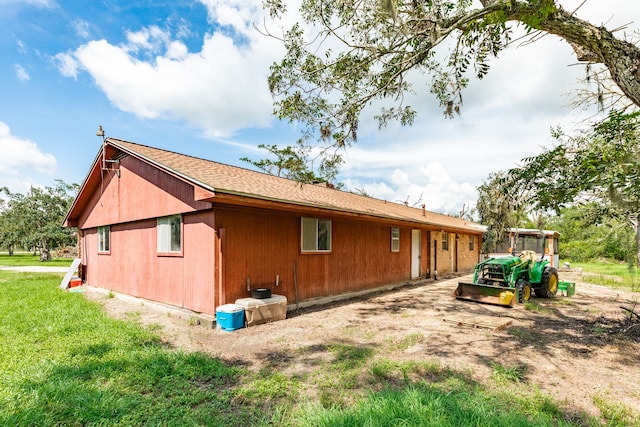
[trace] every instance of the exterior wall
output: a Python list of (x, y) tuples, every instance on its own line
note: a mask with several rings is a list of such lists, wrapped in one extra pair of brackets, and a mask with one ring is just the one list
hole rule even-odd
[[(85, 232), (81, 255), (86, 282), (91, 285), (131, 295), (211, 314), (215, 314), (215, 235), (213, 227), (213, 214), (210, 203), (194, 201), (194, 187), (130, 156), (121, 160), (119, 177), (113, 172), (104, 173), (100, 188), (93, 195), (79, 222), (79, 228)], [(182, 213), (182, 253), (168, 256), (157, 254), (157, 217)], [(110, 225), (110, 253), (98, 253), (97, 226)]]
[[(434, 252), (431, 256), (431, 265), (433, 270), (437, 271), (439, 277), (451, 273), (464, 273), (472, 271), (479, 260), (481, 240), (480, 236), (474, 236), (474, 245), (473, 250), (469, 250), (469, 234), (460, 234), (438, 231), (430, 232), (431, 236), (431, 240), (430, 249), (436, 248)], [(448, 233), (448, 250), (443, 249), (442, 241), (445, 233)]]
[(438, 243), (434, 246), (437, 248), (435, 256), (434, 269), (440, 277), (455, 270), (452, 265), (455, 249), (449, 232), (449, 240), (448, 249), (444, 249), (443, 244), (443, 236), (445, 232), (433, 232), (433, 238)]
[[(306, 208), (298, 208), (298, 213), (195, 202), (193, 186), (131, 157), (120, 160), (120, 178), (114, 172), (104, 173), (104, 181), (80, 216), (83, 273), (87, 284), (204, 313), (214, 314), (216, 307), (251, 295), (250, 288), (270, 287), (275, 294), (285, 295), (290, 302), (301, 301), (364, 290), (411, 279), (411, 249), (412, 226), (400, 227), (400, 251), (391, 252), (391, 223), (325, 214), (300, 214)], [(478, 258), (481, 239), (477, 238), (473, 252), (468, 249), (468, 235), (459, 235), (460, 241), (456, 244), (456, 234), (449, 233), (449, 250), (442, 250), (442, 232), (425, 228), (421, 229), (420, 277), (433, 277), (434, 269), (441, 275), (458, 271), (472, 270)], [(327, 253), (301, 253), (301, 216), (332, 220), (332, 250)], [(157, 217), (182, 213), (182, 254), (157, 255)], [(110, 225), (110, 253), (98, 253), (97, 226)]]
[(113, 225), (110, 231), (110, 253), (98, 253), (97, 228), (86, 230), (84, 242), (83, 264), (87, 265), (86, 280), (90, 285), (169, 304), (199, 312), (214, 314), (217, 305), (215, 299), (214, 266), (214, 248), (213, 215), (210, 211), (183, 215), (183, 254), (176, 256), (157, 255), (157, 242), (156, 219)]
[[(479, 262), (481, 239), (479, 236), (460, 234), (458, 236), (458, 271), (463, 272), (474, 271), (475, 265)], [(470, 249), (470, 238), (473, 238), (473, 249)]]
[[(296, 301), (296, 292), (299, 301), (356, 291), (410, 278), (411, 228), (400, 228), (400, 252), (391, 252), (391, 226), (361, 221), (318, 216), (317, 218), (332, 220), (332, 251), (328, 253), (302, 253), (300, 249), (301, 234), (300, 215), (273, 211), (262, 211), (240, 208), (216, 208), (216, 229), (224, 229), (224, 258), (223, 262), (225, 297), (227, 303), (250, 295), (247, 285), (247, 277), (252, 287), (271, 287), (273, 293), (285, 295), (289, 301)], [(275, 287), (276, 276), (279, 276), (278, 287)]]

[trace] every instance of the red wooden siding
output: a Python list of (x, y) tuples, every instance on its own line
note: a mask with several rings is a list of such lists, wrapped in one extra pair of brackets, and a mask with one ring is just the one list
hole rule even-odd
[[(87, 282), (92, 285), (213, 315), (217, 306), (249, 296), (247, 278), (252, 288), (269, 286), (274, 293), (284, 295), (293, 303), (296, 299), (294, 276), (295, 270), (298, 287), (297, 294), (300, 301), (363, 290), (381, 285), (410, 279), (411, 265), (411, 227), (400, 227), (400, 252), (391, 252), (390, 228), (387, 224), (340, 218), (322, 217), (332, 220), (332, 251), (328, 253), (300, 253), (300, 214), (235, 207), (217, 207), (212, 210), (183, 215), (183, 256), (157, 256), (156, 251), (156, 219), (111, 225), (111, 254), (98, 254), (96, 228), (87, 230), (84, 249), (88, 269)], [(441, 249), (441, 233), (422, 230), (421, 276), (432, 274), (432, 243), (428, 237), (439, 239), (437, 271), (441, 275), (451, 272), (452, 257), (455, 252), (455, 234), (450, 234), (449, 251)], [(477, 260), (477, 245), (469, 252), (467, 235), (460, 235), (458, 271), (470, 271)], [(221, 261), (216, 263), (216, 251), (220, 251)], [(279, 275), (278, 287), (274, 286)]]
[(121, 160), (120, 167), (120, 178), (113, 172), (103, 173), (102, 181), (82, 215), (79, 221), (79, 228), (83, 229), (112, 224), (122, 223), (211, 208), (211, 203), (194, 201), (194, 187), (156, 168), (129, 156)]
[(156, 219), (111, 226), (110, 254), (98, 254), (97, 233), (95, 228), (87, 230), (85, 236), (84, 257), (83, 261), (87, 266), (87, 284), (151, 300), (158, 301), (199, 312), (214, 314), (216, 305), (214, 275), (214, 249), (213, 214), (211, 211), (183, 216), (183, 244), (184, 252), (182, 256), (157, 256), (157, 242)]
[[(223, 263), (225, 294), (225, 302), (232, 302), (239, 298), (247, 297), (250, 293), (247, 289), (247, 277), (253, 287), (270, 286), (274, 293), (285, 295), (291, 301), (295, 301), (294, 274), (294, 264), (297, 277), (299, 299), (303, 300), (365, 289), (373, 286), (410, 278), (410, 253), (411, 237), (409, 228), (401, 228), (401, 252), (390, 252), (390, 226), (368, 222), (324, 217), (332, 220), (332, 251), (328, 253), (300, 253), (300, 216), (289, 213), (236, 208), (216, 208), (216, 228), (223, 228), (225, 253)], [(279, 275), (279, 286), (275, 288), (276, 275)]]
[(217, 305), (215, 298), (216, 291), (215, 268), (215, 235), (213, 226), (214, 222), (214, 215), (212, 211), (205, 211), (183, 216), (184, 228), (183, 240), (184, 262), (184, 307), (199, 312), (214, 313)]
[[(264, 212), (255, 210), (233, 209), (216, 209), (215, 228), (225, 230), (221, 233), (222, 259), (221, 265), (224, 288), (224, 303), (234, 302), (236, 299), (250, 296), (247, 286), (247, 278), (253, 288), (265, 286), (272, 287), (273, 293), (286, 295), (293, 299), (292, 263), (298, 251), (296, 217), (286, 213)], [(274, 288), (276, 275), (280, 275), (279, 288)]]

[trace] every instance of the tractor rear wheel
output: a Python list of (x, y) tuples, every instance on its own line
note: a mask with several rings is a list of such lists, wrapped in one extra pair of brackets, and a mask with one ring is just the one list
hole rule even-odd
[(528, 302), (532, 294), (531, 287), (528, 282), (523, 281), (519, 281), (516, 285), (516, 286), (518, 293), (518, 301), (519, 303), (523, 303)]
[(535, 290), (536, 296), (542, 298), (550, 298), (556, 295), (558, 288), (558, 276), (557, 269), (552, 267), (546, 267), (543, 273), (541, 282), (540, 287)]

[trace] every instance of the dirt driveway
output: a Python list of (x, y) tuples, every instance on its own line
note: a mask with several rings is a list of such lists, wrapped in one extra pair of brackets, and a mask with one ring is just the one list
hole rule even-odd
[[(539, 305), (536, 311), (527, 310), (521, 305), (512, 309), (456, 300), (451, 295), (459, 280), (468, 280), (468, 277), (437, 281), (421, 281), (397, 290), (320, 308), (289, 312), (286, 320), (228, 332), (195, 325), (188, 315), (167, 311), (147, 302), (119, 297), (111, 298), (91, 288), (87, 289), (86, 297), (100, 302), (109, 314), (118, 318), (133, 319), (144, 325), (152, 325), (169, 345), (189, 351), (201, 351), (257, 370), (274, 364), (286, 375), (310, 370), (310, 360), (322, 360), (328, 343), (338, 342), (385, 350), (384, 356), (402, 361), (417, 360), (437, 361), (443, 366), (469, 373), (476, 380), (483, 381), (493, 373), (493, 363), (525, 367), (525, 381), (536, 385), (544, 392), (565, 402), (567, 406), (598, 416), (593, 397), (604, 397), (608, 401), (621, 403), (640, 412), (640, 325), (630, 326), (627, 316), (620, 306), (633, 307), (640, 295), (577, 282), (575, 296), (536, 301)], [(412, 345), (392, 347), (388, 343), (409, 341)], [(297, 356), (304, 347), (304, 360)], [(317, 354), (310, 354), (308, 349), (317, 349)], [(561, 273), (561, 280), (572, 280)], [(477, 327), (466, 325), (479, 322)]]

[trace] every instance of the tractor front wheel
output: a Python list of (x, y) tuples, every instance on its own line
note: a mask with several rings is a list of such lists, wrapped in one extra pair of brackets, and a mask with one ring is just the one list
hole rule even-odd
[(523, 281), (519, 281), (516, 286), (518, 293), (518, 301), (519, 303), (523, 303), (528, 302), (532, 294), (531, 287), (527, 282)]
[(552, 267), (546, 267), (543, 273), (541, 282), (540, 287), (535, 290), (536, 296), (542, 298), (550, 298), (556, 295), (558, 288), (558, 276), (557, 269)]

